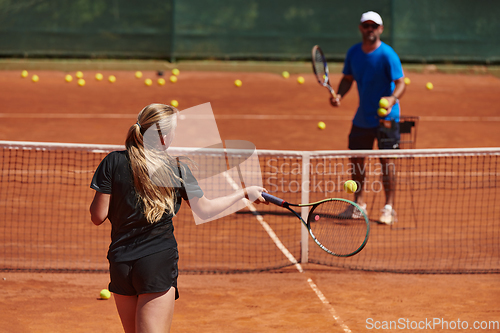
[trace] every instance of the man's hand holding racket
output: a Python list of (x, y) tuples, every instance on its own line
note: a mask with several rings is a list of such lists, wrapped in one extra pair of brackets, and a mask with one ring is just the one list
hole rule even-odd
[(337, 94), (334, 98), (333, 95), (330, 99), (330, 101), (331, 105), (335, 107), (339, 107), (341, 103), (340, 104), (341, 99), (341, 95), (339, 94)]

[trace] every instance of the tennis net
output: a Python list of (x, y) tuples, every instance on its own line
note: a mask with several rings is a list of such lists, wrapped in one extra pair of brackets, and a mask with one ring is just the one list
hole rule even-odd
[[(189, 209), (185, 203), (174, 220), (175, 234), (179, 244), (180, 259), (179, 268), (186, 273), (216, 273), (249, 272), (271, 270), (305, 262), (350, 269), (412, 273), (500, 273), (500, 207), (497, 203), (500, 198), (500, 148), (409, 150), (385, 151), (323, 151), (308, 152), (259, 150), (260, 173), (264, 185), (270, 193), (293, 203), (317, 201), (329, 197), (353, 198), (342, 190), (343, 183), (351, 177), (352, 166), (350, 157), (365, 157), (365, 198), (372, 227), (368, 244), (362, 252), (352, 258), (336, 258), (325, 253), (309, 240), (300, 223), (286, 211), (273, 205), (255, 205), (214, 221), (197, 226)], [(122, 150), (123, 146), (16, 142), (2, 141), (0, 156), (0, 270), (35, 271), (106, 272), (108, 268), (106, 255), (111, 229), (108, 221), (98, 227), (91, 224), (88, 209), (94, 193), (88, 185), (99, 162), (112, 150)], [(395, 206), (398, 221), (391, 225), (377, 223), (385, 198), (381, 176), (381, 156), (393, 164), (397, 174)], [(210, 168), (211, 156), (197, 156), (198, 168)], [(182, 155), (180, 148), (175, 154)]]

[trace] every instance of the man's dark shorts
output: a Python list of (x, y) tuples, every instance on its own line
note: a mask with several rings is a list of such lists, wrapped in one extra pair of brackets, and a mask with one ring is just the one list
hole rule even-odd
[(375, 139), (377, 139), (379, 149), (399, 149), (400, 133), (399, 123), (395, 121), (391, 121), (389, 129), (382, 124), (378, 127), (374, 128), (362, 128), (352, 125), (351, 131), (349, 135), (349, 144), (348, 148), (352, 150), (368, 150), (373, 149)]

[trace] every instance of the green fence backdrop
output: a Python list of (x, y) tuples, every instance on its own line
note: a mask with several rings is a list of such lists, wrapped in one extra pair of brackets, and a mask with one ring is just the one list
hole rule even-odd
[(362, 12), (372, 10), (379, 12), (383, 18), (385, 30), (381, 38), (393, 47), (405, 62), (472, 62), (487, 63), (500, 62), (500, 19), (500, 1), (486, 0), (354, 0), (349, 2), (338, 0), (322, 1), (282, 0), (73, 0), (0, 0), (0, 56), (11, 57), (153, 58), (166, 59), (281, 59), (285, 60), (308, 59), (311, 46), (320, 44), (331, 60), (342, 60), (348, 47), (361, 40), (357, 27)]

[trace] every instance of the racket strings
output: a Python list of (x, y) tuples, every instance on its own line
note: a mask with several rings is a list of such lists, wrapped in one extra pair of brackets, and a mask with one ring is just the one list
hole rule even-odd
[(317, 78), (319, 82), (323, 83), (327, 82), (328, 77), (327, 73), (327, 69), (324, 57), (322, 53), (318, 50), (317, 49), (314, 53), (314, 67)]
[(308, 220), (311, 230), (317, 241), (332, 252), (338, 255), (347, 255), (355, 253), (365, 245), (367, 234), (368, 226), (363, 214), (359, 208), (348, 202), (333, 200), (321, 204), (315, 207), (309, 214)]

